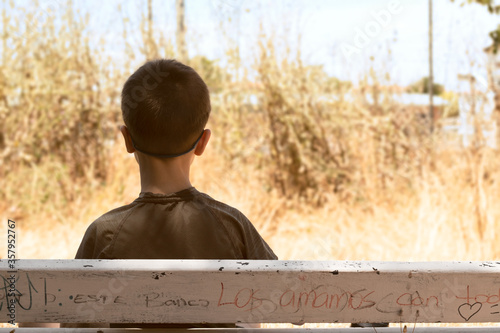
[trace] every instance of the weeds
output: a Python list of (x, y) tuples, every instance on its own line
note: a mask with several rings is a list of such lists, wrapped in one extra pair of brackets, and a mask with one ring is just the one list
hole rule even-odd
[[(500, 210), (494, 201), (499, 195), (499, 157), (480, 143), (472, 148), (446, 149), (439, 145), (439, 133), (430, 134), (425, 118), (419, 111), (396, 103), (389, 85), (379, 79), (384, 76), (372, 69), (357, 86), (330, 77), (318, 66), (303, 65), (300, 55), (280, 54), (276, 38), (260, 36), (251, 80), (244, 74), (237, 48), (227, 49), (227, 64), (200, 57), (192, 57), (187, 62), (206, 78), (211, 90), (213, 112), (209, 125), (214, 135), (205, 155), (194, 163), (193, 184), (217, 198), (241, 209), (258, 227), (283, 259), (375, 259), (379, 260), (474, 259), (496, 258), (500, 253), (500, 247), (494, 242)], [(37, 230), (50, 222), (50, 230), (63, 228), (71, 238), (80, 239), (83, 227), (104, 212), (133, 200), (139, 192), (137, 166), (126, 154), (118, 137), (117, 126), (120, 122), (119, 98), (121, 87), (133, 64), (155, 57), (176, 57), (172, 41), (160, 31), (153, 31), (146, 21), (139, 25), (144, 48), (135, 53), (128, 43), (131, 27), (123, 22), (124, 50), (120, 68), (105, 53), (100, 40), (85, 30), (86, 20), (69, 5), (61, 17), (49, 16), (38, 29), (28, 29), (14, 13), (18, 12), (28, 19), (36, 13), (4, 3), (3, 11), (2, 60), (0, 70), (0, 215), (25, 222), (26, 229)], [(34, 250), (41, 241), (32, 236), (32, 250), (26, 250), (29, 256), (43, 255)], [(78, 242), (70, 241), (66, 256), (72, 257)]]

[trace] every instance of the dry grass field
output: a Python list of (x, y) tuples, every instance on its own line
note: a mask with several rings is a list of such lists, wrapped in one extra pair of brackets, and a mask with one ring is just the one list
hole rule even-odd
[[(494, 260), (500, 256), (500, 244), (495, 241), (499, 230), (500, 205), (496, 204), (500, 189), (500, 157), (477, 137), (471, 147), (442, 148), (438, 128), (432, 135), (412, 112), (391, 100), (391, 83), (383, 80), (384, 75), (371, 68), (357, 85), (331, 78), (319, 66), (303, 65), (300, 55), (282, 47), (279, 36), (265, 34), (263, 30), (255, 47), (256, 55), (250, 68), (242, 67), (236, 47), (228, 43), (224, 68), (217, 62), (199, 56), (184, 60), (204, 77), (212, 92), (212, 115), (209, 125), (214, 135), (205, 154), (194, 162), (192, 173), (194, 187), (236, 207), (247, 214), (281, 259), (369, 260)], [(86, 226), (107, 210), (132, 202), (140, 192), (138, 170), (134, 158), (126, 153), (117, 129), (120, 122), (119, 95), (122, 84), (133, 68), (150, 58), (176, 56), (171, 37), (158, 32), (153, 39), (145, 23), (140, 25), (143, 47), (134, 51), (127, 38), (130, 23), (123, 22), (123, 43), (125, 51), (120, 59), (120, 67), (106, 51), (104, 42), (85, 29), (88, 18), (67, 7), (66, 12), (49, 15), (36, 30), (22, 24), (38, 15), (33, 9), (19, 8), (12, 1), (2, 8), (2, 56), (0, 64), (0, 219), (15, 219), (19, 231), (18, 258), (73, 258)], [(0, 242), (0, 257), (5, 256), (5, 242)], [(252, 80), (240, 74), (252, 70)], [(5, 235), (6, 224), (2, 222), (0, 229)]]
[[(193, 164), (193, 185), (214, 197), (237, 207), (251, 219), (281, 259), (352, 260), (496, 260), (500, 250), (495, 238), (500, 211), (494, 200), (498, 197), (498, 177), (495, 173), (497, 159), (494, 152), (486, 152), (485, 163), (492, 166), (487, 179), (482, 181), (479, 190), (469, 177), (467, 164), (439, 172), (430, 172), (412, 191), (393, 193), (380, 193), (373, 202), (359, 204), (342, 202), (332, 194), (322, 206), (313, 205), (300, 198), (288, 199), (275, 190), (269, 191), (262, 185), (260, 171), (251, 165), (230, 165), (210, 146), (206, 153)], [(6, 192), (21, 195), (7, 204), (3, 203), (1, 214), (3, 220), (16, 219), (19, 235), (18, 252), (19, 258), (71, 258), (75, 253), (81, 238), (88, 224), (106, 211), (133, 201), (140, 191), (137, 165), (133, 156), (127, 154), (119, 139), (110, 152), (111, 162), (108, 166), (108, 177), (105, 184), (94, 182), (72, 185), (73, 199), (70, 203), (51, 181), (57, 173), (50, 164), (37, 167), (22, 167), (8, 175), (9, 182), (3, 187)], [(53, 202), (43, 202), (48, 192)], [(23, 207), (31, 207), (27, 214)]]
[[(477, 207), (474, 201), (475, 190), (472, 186), (460, 181), (451, 172), (431, 176), (413, 193), (397, 193), (390, 200), (368, 205), (346, 205), (333, 197), (321, 207), (310, 206), (299, 199), (291, 200), (283, 198), (279, 193), (265, 191), (258, 179), (257, 172), (246, 166), (228, 168), (211, 148), (205, 155), (195, 162), (193, 173), (193, 185), (214, 197), (237, 207), (251, 219), (281, 259), (356, 260), (496, 260), (500, 250), (494, 236), (498, 231), (497, 221), (500, 213), (495, 201), (499, 194), (497, 182), (488, 182), (485, 186), (483, 207), (487, 226), (482, 238), (477, 229)], [(30, 215), (24, 214), (18, 202), (2, 207), (1, 218), (5, 221), (9, 218), (16, 220), (19, 234), (18, 253), (19, 258), (71, 258), (75, 254), (81, 238), (88, 224), (106, 211), (134, 200), (140, 191), (137, 166), (135, 160), (126, 154), (122, 147), (117, 145), (113, 150), (114, 159), (110, 167), (111, 181), (104, 186), (97, 185), (92, 189), (83, 189), (70, 204), (53, 207), (48, 203), (41, 203), (44, 193), (51, 185), (48, 179), (53, 172), (38, 169), (29, 171), (18, 182), (30, 179), (22, 188), (26, 196), (20, 199), (26, 204), (41, 205)], [(54, 200), (63, 203), (65, 199), (56, 194)], [(1, 226), (5, 233), (6, 223)]]
[[(391, 100), (391, 83), (383, 80), (384, 74), (370, 68), (364, 79), (355, 85), (330, 77), (318, 66), (304, 66), (300, 56), (278, 46), (281, 37), (261, 33), (251, 68), (242, 68), (236, 47), (227, 44), (225, 66), (200, 56), (182, 60), (195, 68), (206, 81), (211, 91), (213, 111), (209, 125), (213, 135), (205, 154), (193, 163), (192, 184), (200, 190), (241, 210), (254, 224), (281, 259), (426, 261), (431, 260), (499, 260), (500, 248), (497, 236), (500, 232), (500, 156), (477, 137), (471, 147), (444, 148), (440, 143), (440, 129), (431, 134), (412, 112)], [(128, 22), (123, 22), (123, 54), (118, 65), (98, 38), (85, 29), (87, 18), (77, 15), (69, 5), (66, 12), (48, 17), (38, 29), (27, 29), (23, 24), (37, 13), (17, 6), (12, 2), (4, 6), (1, 18), (5, 33), (1, 36), (2, 54), (0, 67), (0, 233), (6, 236), (7, 218), (17, 221), (17, 258), (72, 258), (88, 225), (105, 212), (134, 200), (140, 192), (138, 167), (133, 156), (126, 153), (118, 129), (121, 120), (119, 98), (121, 86), (132, 70), (147, 59), (158, 57), (177, 57), (172, 40), (160, 31), (153, 38), (141, 22), (142, 47), (134, 51), (127, 38)], [(6, 241), (0, 241), (0, 259), (6, 256)], [(251, 80), (239, 74), (252, 71)]]

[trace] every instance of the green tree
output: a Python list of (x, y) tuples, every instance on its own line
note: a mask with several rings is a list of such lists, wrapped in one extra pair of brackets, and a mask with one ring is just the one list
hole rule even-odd
[[(427, 77), (423, 77), (423, 78), (413, 83), (408, 86), (407, 91), (410, 93), (417, 93), (428, 94), (429, 92), (428, 85), (429, 87), (429, 78)], [(445, 90), (443, 84), (433, 83), (433, 94), (436, 95), (441, 95)]]
[[(486, 6), (491, 14), (500, 14), (500, 5), (496, 5), (494, 0), (466, 0), (467, 3), (475, 3)], [(498, 50), (498, 48), (500, 44), (500, 25), (498, 25), (496, 29), (490, 32), (489, 35), (492, 40), (492, 48), (494, 53), (496, 54)], [(462, 1), (461, 6), (462, 6), (466, 3)], [(455, 0), (450, 1), (455, 2)]]

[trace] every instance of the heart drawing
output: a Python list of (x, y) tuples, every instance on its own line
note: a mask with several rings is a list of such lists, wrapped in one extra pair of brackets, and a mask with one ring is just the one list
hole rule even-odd
[(459, 315), (466, 321), (468, 321), (476, 314), (480, 311), (482, 307), (482, 303), (478, 302), (477, 302), (473, 304), (465, 303), (459, 306), (458, 311)]

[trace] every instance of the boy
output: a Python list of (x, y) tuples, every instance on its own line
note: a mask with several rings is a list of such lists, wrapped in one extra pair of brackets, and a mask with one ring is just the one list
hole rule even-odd
[[(210, 130), (205, 128), (211, 109), (208, 89), (205, 83), (193, 69), (174, 60), (161, 59), (148, 62), (138, 69), (126, 82), (122, 91), (122, 113), (125, 125), (120, 127), (127, 151), (134, 154), (140, 168), (141, 192), (138, 198), (130, 204), (113, 210), (100, 217), (89, 226), (77, 251), (76, 259), (260, 259), (273, 260), (278, 258), (245, 216), (236, 209), (215, 200), (205, 194), (198, 192), (190, 183), (190, 167), (195, 157), (202, 155), (211, 135)], [(141, 324), (134, 327), (183, 327), (184, 325), (169, 325)], [(62, 327), (106, 327), (101, 324), (77, 324)], [(111, 327), (126, 327), (126, 325), (112, 324)], [(206, 326), (228, 326), (215, 324)]]
[(210, 130), (205, 128), (211, 109), (208, 89), (205, 83), (193, 69), (174, 60), (161, 59), (148, 62), (138, 69), (125, 83), (122, 93), (122, 113), (125, 124), (121, 129), (127, 151), (134, 154), (140, 168), (141, 192), (138, 198), (130, 204), (113, 210), (100, 217), (88, 227), (76, 255), (78, 259), (278, 259), (251, 223), (241, 212), (198, 191), (190, 184), (190, 167), (195, 157), (202, 155), (211, 135)]

